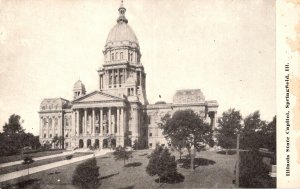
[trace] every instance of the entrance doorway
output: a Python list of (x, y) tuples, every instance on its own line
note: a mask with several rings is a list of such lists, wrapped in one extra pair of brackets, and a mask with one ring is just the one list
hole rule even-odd
[(98, 150), (99, 146), (99, 139), (96, 139), (95, 142), (95, 148), (97, 148)]
[(108, 148), (108, 140), (107, 139), (103, 139), (103, 148)]
[(83, 148), (84, 144), (83, 140), (81, 138), (79, 141), (79, 148)]
[(91, 139), (88, 139), (87, 142), (87, 147), (90, 147), (91, 145)]

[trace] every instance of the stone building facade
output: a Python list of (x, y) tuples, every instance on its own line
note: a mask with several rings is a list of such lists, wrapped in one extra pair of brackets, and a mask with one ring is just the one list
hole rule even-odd
[(141, 62), (141, 54), (138, 40), (133, 30), (129, 25), (125, 15), (126, 9), (121, 3), (117, 23), (110, 31), (103, 51), (104, 59), (103, 65), (98, 69), (99, 85), (99, 90), (87, 93), (84, 85), (80, 80), (75, 83), (73, 89), (73, 100), (70, 101), (62, 98), (49, 98), (45, 99), (41, 102), (39, 114), (40, 122), (40, 142), (43, 144), (52, 144), (53, 147), (58, 146), (59, 142), (53, 143), (53, 137), (57, 136), (61, 138), (62, 147), (69, 148), (85, 148), (91, 146), (98, 148), (105, 148), (120, 145), (129, 145), (136, 141), (143, 141), (145, 146), (152, 148), (157, 144), (168, 144), (158, 127), (161, 117), (167, 113), (171, 114), (177, 110), (184, 109), (192, 109), (197, 112), (201, 117), (209, 122), (214, 127), (218, 105), (217, 101), (206, 101), (200, 89), (184, 90), (178, 90), (174, 96), (173, 103), (158, 102), (154, 104), (149, 104), (146, 93), (146, 74), (143, 66)]

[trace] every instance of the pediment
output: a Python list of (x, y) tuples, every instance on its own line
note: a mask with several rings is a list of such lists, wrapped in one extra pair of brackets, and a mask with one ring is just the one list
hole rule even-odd
[(99, 91), (95, 91), (93, 92), (88, 94), (77, 99), (72, 102), (74, 103), (78, 103), (93, 102), (97, 102), (114, 101), (123, 101), (124, 99), (107, 94), (103, 93)]

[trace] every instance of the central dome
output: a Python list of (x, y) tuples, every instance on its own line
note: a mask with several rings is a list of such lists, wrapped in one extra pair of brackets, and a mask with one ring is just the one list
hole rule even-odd
[(106, 45), (108, 45), (110, 43), (113, 45), (117, 45), (118, 43), (127, 42), (136, 43), (137, 46), (139, 44), (138, 41), (138, 40), (134, 32), (130, 26), (126, 23), (125, 22), (121, 22), (119, 23), (118, 23), (113, 27), (109, 33), (109, 34), (106, 41)]

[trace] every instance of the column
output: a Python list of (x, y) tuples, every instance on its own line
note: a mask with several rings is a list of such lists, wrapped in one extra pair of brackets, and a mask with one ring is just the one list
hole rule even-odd
[(124, 126), (125, 128), (124, 121), (124, 114), (123, 107), (119, 110), (121, 110), (120, 115), (120, 136), (124, 136)]
[(95, 110), (93, 107), (92, 112), (92, 118), (91, 125), (92, 131), (91, 132), (94, 136), (95, 132)]
[(120, 110), (118, 109), (120, 109), (118, 106), (117, 111), (117, 119), (116, 123), (117, 127), (117, 135), (120, 135), (120, 120), (119, 122), (120, 118)]
[(86, 134), (87, 122), (87, 110), (85, 107), (84, 112), (84, 132), (82, 133)]
[(140, 76), (139, 74), (140, 80), (140, 84), (139, 82), (140, 86), (140, 91), (142, 88), (142, 71), (140, 71)]
[(54, 124), (55, 119), (54, 121), (54, 116), (50, 117), (52, 118), (52, 126), (51, 124), (52, 128), (52, 137), (56, 136), (55, 135), (55, 130), (54, 127), (55, 129)]
[(107, 133), (111, 134), (112, 133), (111, 130), (111, 107), (109, 107), (108, 114), (108, 126), (109, 132)]
[(78, 136), (79, 134), (79, 111), (77, 108), (76, 113), (76, 121), (75, 119), (76, 124), (75, 129), (76, 127), (75, 132), (75, 136)]
[(43, 130), (42, 123), (42, 117), (40, 117), (40, 128), (39, 126), (40, 131), (39, 129), (40, 133), (39, 136), (40, 134), (39, 138), (40, 138), (44, 137), (42, 135)]
[(75, 110), (73, 110), (72, 113), (72, 119), (71, 126), (72, 124), (72, 129), (70, 135), (71, 133), (71, 137), (75, 136), (75, 127), (76, 129), (75, 120)]
[(100, 120), (99, 124), (100, 130), (100, 135), (104, 136), (103, 135), (103, 108), (101, 108), (100, 111)]

